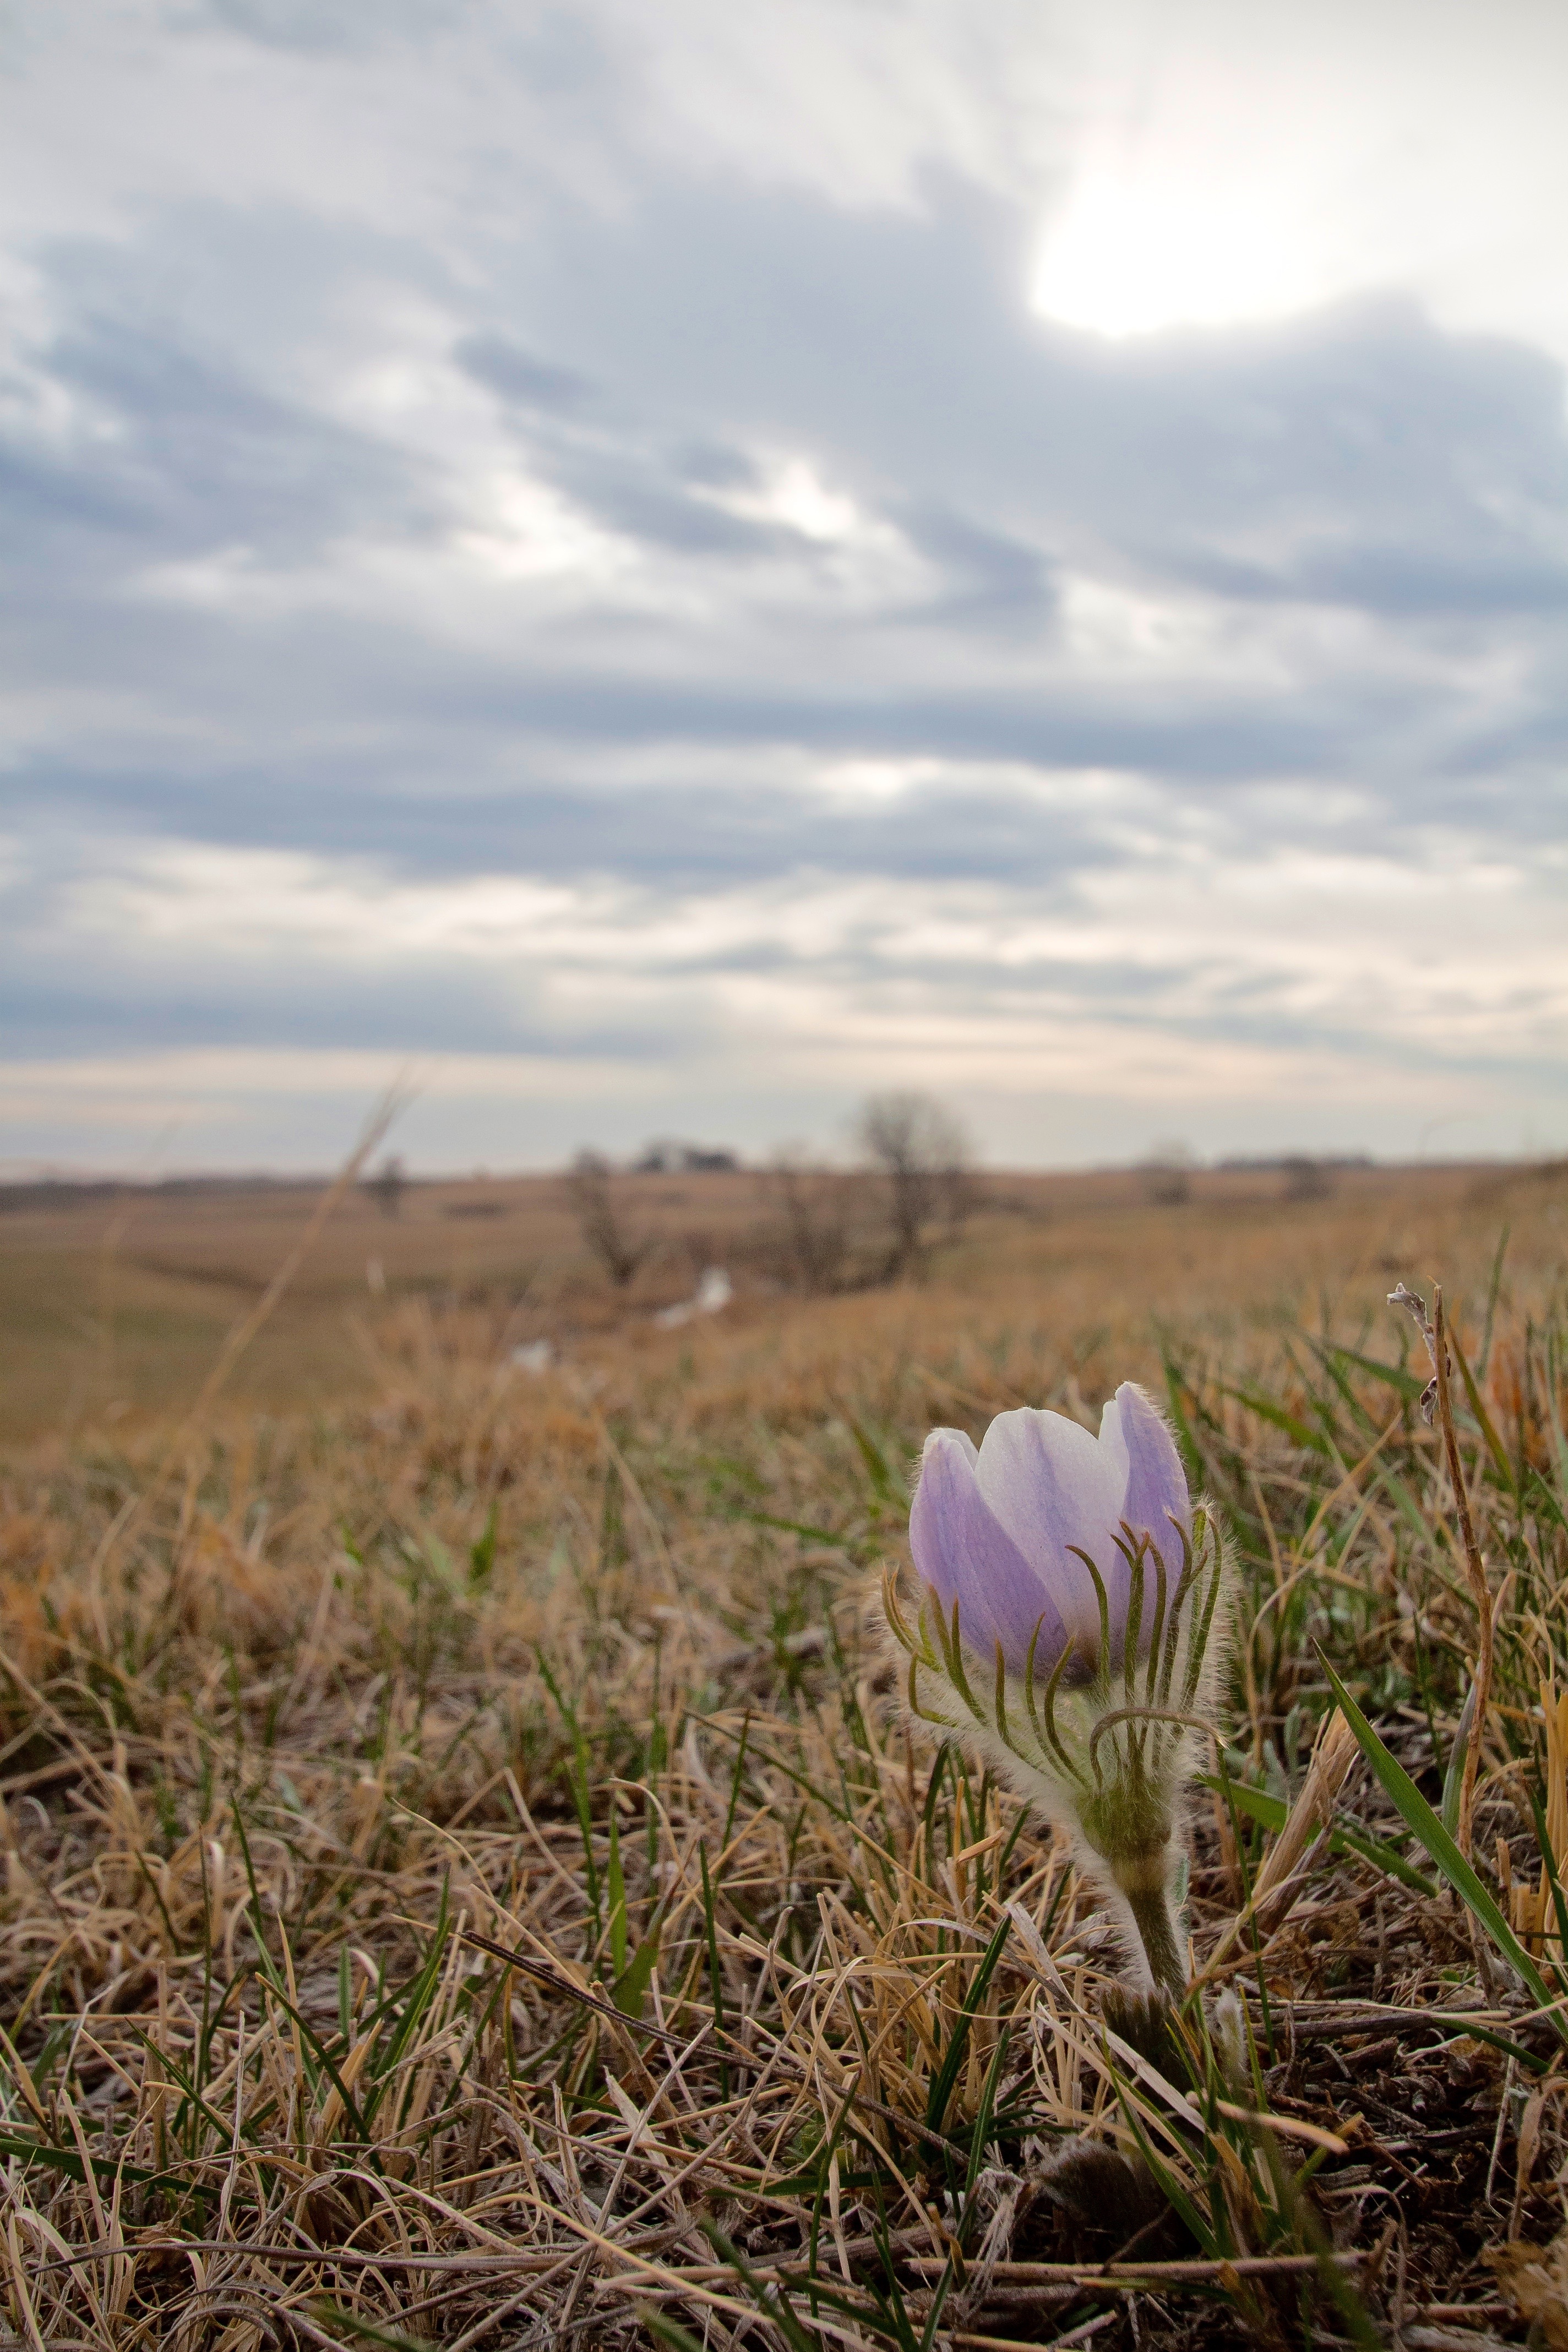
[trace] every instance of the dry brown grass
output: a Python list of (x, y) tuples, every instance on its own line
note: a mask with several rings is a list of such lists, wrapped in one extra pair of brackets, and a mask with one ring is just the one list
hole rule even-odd
[[(1506, 2293), (1483, 2255), (1556, 2231), (1563, 2121), (1550, 2035), (1501, 1972), (1481, 1981), (1463, 1913), (1352, 1855), (1323, 1852), (1243, 1974), (1259, 2070), (1243, 2095), (1213, 2074), (1199, 2012), (1184, 2053), (1106, 2034), (1116, 1957), (1055, 1840), (950, 1748), (936, 1758), (907, 1735), (880, 1659), (870, 1571), (901, 1549), (903, 1477), (924, 1429), (1026, 1400), (1087, 1413), (1121, 1376), (1161, 1381), (1165, 1352), (1206, 1474), (1235, 1527), (1248, 1584), (1230, 1753), (1263, 1793), (1298, 1788), (1324, 1696), (1321, 1642), (1434, 1798), (1474, 1638), (1435, 1444), (1394, 1389), (1339, 1358), (1342, 1400), (1299, 1327), (1394, 1363), (1404, 1340), (1380, 1303), (1394, 1278), (1440, 1271), (1474, 1359), (1500, 1228), (1510, 1223), (1485, 1396), (1524, 1481), (1506, 1490), (1473, 1423), (1465, 1454), (1492, 1579), (1512, 1569), (1477, 1830), (1532, 1901), (1541, 1861), (1525, 1789), (1552, 1792), (1534, 1687), (1566, 1657), (1558, 1478), (1564, 1396), (1543, 1351), (1563, 1285), (1563, 1189), (1550, 1180), (1459, 1173), (1348, 1179), (1331, 1201), (1283, 1203), (1257, 1178), (1160, 1210), (1130, 1182), (1012, 1188), (918, 1287), (805, 1302), (745, 1284), (727, 1317), (668, 1335), (595, 1293), (564, 1231), (521, 1322), (497, 1220), (469, 1221), (496, 1258), (482, 1279), (423, 1286), (385, 1250), (392, 1301), (362, 1319), (363, 1391), (325, 1412), (223, 1410), (155, 1486), (167, 1429), (148, 1408), (14, 1451), (0, 1500), (0, 1621), (5, 1626), (4, 2230), (11, 2330), (27, 2346), (548, 2345), (1048, 2342), (1286, 2342), (1388, 2337), (1418, 2346), (1467, 2325), (1510, 2336), (1530, 2294), (1552, 2320), (1552, 2257), (1514, 2257)], [(1262, 1835), (1203, 1795), (1195, 1823), (1194, 1927), (1201, 1958), (1241, 1906)], [(398, 1229), (358, 1207), (324, 1263), (311, 1314), (342, 1316), (356, 1261)], [(566, 1360), (541, 1380), (508, 1368), (507, 1349), (552, 1318)], [(1356, 1816), (1387, 1839), (1393, 1820), (1352, 1777)], [(223, 1246), (265, 1277), (261, 1224)], [(1552, 1965), (1552, 1920), (1520, 1916)], [(218, 1225), (187, 1246), (216, 1264)]]
[[(1048, 1318), (1056, 1348), (1082, 1348), (1107, 1324), (1146, 1339), (1152, 1315), (1211, 1327), (1271, 1311), (1316, 1313), (1318, 1292), (1373, 1300), (1382, 1271), (1475, 1257), (1523, 1191), (1515, 1249), (1545, 1256), (1561, 1243), (1562, 1183), (1500, 1171), (1344, 1171), (1324, 1200), (1291, 1201), (1289, 1178), (1274, 1171), (1200, 1174), (1184, 1206), (1158, 1208), (1140, 1175), (986, 1177), (966, 1244), (940, 1251), (930, 1295), (942, 1313), (965, 1306), (973, 1281), (989, 1309), (1013, 1293), (1018, 1310)], [(629, 1231), (656, 1244), (626, 1299), (613, 1295), (583, 1250), (565, 1183), (554, 1177), (412, 1185), (392, 1218), (363, 1191), (351, 1193), (237, 1370), (232, 1394), (263, 1412), (333, 1407), (375, 1395), (382, 1371), (363, 1334), (420, 1302), (449, 1332), (454, 1309), (481, 1310), (514, 1336), (609, 1334), (617, 1345), (650, 1308), (687, 1294), (705, 1264), (726, 1264), (772, 1326), (779, 1309), (778, 1199), (765, 1175), (618, 1178), (615, 1199)], [(157, 1423), (189, 1403), (229, 1327), (265, 1288), (312, 1212), (317, 1187), (246, 1186), (58, 1194), (44, 1204), (0, 1192), (0, 1444)]]

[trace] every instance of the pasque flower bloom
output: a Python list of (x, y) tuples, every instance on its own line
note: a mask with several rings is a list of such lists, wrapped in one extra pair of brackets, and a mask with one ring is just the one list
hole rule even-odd
[(1227, 1567), (1212, 1514), (1192, 1503), (1175, 1444), (1161, 1414), (1142, 1390), (1125, 1382), (1104, 1410), (1098, 1439), (1065, 1415), (1023, 1408), (996, 1417), (978, 1450), (963, 1432), (938, 1428), (928, 1436), (910, 1518), (910, 1547), (921, 1590), (912, 1622), (890, 1577), (884, 1591), (889, 1629), (908, 1655), (910, 1709), (929, 1720), (969, 1731), (1015, 1784), (1073, 1832), (1081, 1862), (1135, 1937), (1152, 1981), (1178, 1990), (1184, 1979), (1178, 1913), (1184, 1863), (1179, 1819), (1194, 1745), (1212, 1702)]

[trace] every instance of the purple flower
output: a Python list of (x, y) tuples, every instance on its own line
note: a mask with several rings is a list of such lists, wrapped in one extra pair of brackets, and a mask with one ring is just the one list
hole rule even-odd
[(1148, 1395), (1129, 1382), (1104, 1409), (1099, 1438), (1049, 1411), (1018, 1410), (996, 1417), (978, 1450), (964, 1433), (940, 1428), (928, 1438), (910, 1520), (910, 1545), (922, 1589), (909, 1612), (890, 1569), (883, 1582), (888, 1630), (907, 1657), (906, 1701), (911, 1716), (973, 1739), (994, 1768), (1072, 1834), (1079, 1866), (1123, 1926), (1133, 1967), (1150, 1983), (1178, 1994), (1185, 1981), (1182, 1812), (1199, 1738), (1212, 1727), (1230, 1612), (1228, 1569), (1222, 1535), (1207, 1505), (1193, 1505), (1172, 1435)]
[(1171, 1432), (1143, 1391), (1128, 1381), (1102, 1411), (1098, 1438), (1059, 1413), (998, 1413), (977, 1450), (959, 1429), (931, 1432), (910, 1518), (910, 1546), (922, 1587), (910, 1614), (889, 1570), (882, 1587), (889, 1631), (908, 1660), (909, 1712), (948, 1731), (967, 1731), (993, 1766), (1071, 1833), (1079, 1864), (1122, 1925), (1135, 1974), (1174, 1993), (1184, 1986), (1183, 1805), (1199, 1738), (1210, 1729), (1229, 1622), (1229, 1568), (1213, 1511), (1192, 1503)]
[[(994, 1418), (978, 1449), (962, 1431), (938, 1428), (928, 1436), (910, 1525), (914, 1564), (950, 1619), (955, 1601), (963, 1645), (989, 1664), (999, 1648), (1009, 1673), (1023, 1674), (1033, 1643), (1037, 1678), (1050, 1676), (1067, 1650), (1074, 1651), (1063, 1681), (1079, 1682), (1122, 1664), (1135, 1580), (1142, 1586), (1134, 1654), (1144, 1652), (1190, 1558), (1192, 1507), (1179, 1455), (1164, 1421), (1142, 1389), (1125, 1382), (1104, 1408), (1098, 1439), (1065, 1415), (1026, 1408)], [(1108, 1603), (1111, 1657), (1101, 1660), (1102, 1618), (1095, 1580), (1081, 1553), (1095, 1562)]]

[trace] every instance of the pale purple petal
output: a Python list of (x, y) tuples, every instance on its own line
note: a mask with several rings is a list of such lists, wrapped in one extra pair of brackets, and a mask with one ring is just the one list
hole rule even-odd
[(1114, 1600), (1113, 1570), (1121, 1558), (1110, 1538), (1118, 1525), (1124, 1479), (1121, 1464), (1107, 1454), (1094, 1436), (1063, 1415), (1025, 1408), (997, 1415), (982, 1442), (977, 1474), (981, 1494), (994, 1515), (1034, 1569), (1055, 1601), (1069, 1634), (1091, 1655), (1098, 1652), (1101, 1624), (1093, 1580), (1068, 1547), (1077, 1545), (1094, 1559)]
[[(1100, 1441), (1104, 1452), (1117, 1464), (1122, 1492), (1115, 1517), (1137, 1534), (1146, 1534), (1160, 1553), (1165, 1568), (1167, 1601), (1182, 1573), (1183, 1548), (1173, 1517), (1181, 1528), (1190, 1528), (1191, 1509), (1184, 1473), (1171, 1432), (1145, 1391), (1127, 1381), (1103, 1409)], [(1142, 1639), (1149, 1637), (1157, 1600), (1157, 1572), (1151, 1561), (1145, 1567), (1141, 1630)], [(1113, 1617), (1119, 1606), (1123, 1620), (1131, 1600), (1131, 1570), (1124, 1557), (1117, 1555), (1117, 1580), (1111, 1590)]]
[(1127, 1467), (1120, 1516), (1136, 1532), (1146, 1532), (1163, 1555), (1168, 1573), (1177, 1575), (1182, 1550), (1180, 1538), (1172, 1523), (1191, 1529), (1191, 1506), (1185, 1475), (1173, 1438), (1165, 1421), (1146, 1392), (1130, 1381), (1120, 1386), (1114, 1400), (1105, 1408), (1102, 1424), (1102, 1444), (1114, 1433)]
[(981, 1659), (993, 1660), (997, 1642), (1012, 1671), (1023, 1672), (1037, 1625), (1040, 1629), (1036, 1653), (1036, 1674), (1047, 1673), (1068, 1642), (1068, 1630), (1039, 1575), (987, 1507), (976, 1478), (976, 1449), (962, 1432), (936, 1429), (927, 1439), (909, 1528), (917, 1572), (934, 1589), (949, 1615), (956, 1599), (964, 1645)]

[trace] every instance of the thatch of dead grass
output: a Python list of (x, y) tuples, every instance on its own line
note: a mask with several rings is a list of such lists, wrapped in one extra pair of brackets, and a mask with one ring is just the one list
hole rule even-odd
[[(632, 1338), (536, 1381), (506, 1371), (483, 1316), (395, 1323), (374, 1408), (200, 1431), (159, 1483), (157, 1442), (13, 1465), (0, 1513), (4, 2207), (9, 2327), (21, 2345), (257, 2352), (264, 2345), (879, 2345), (1476, 2340), (1472, 2332), (1568, 2331), (1555, 2176), (1565, 2148), (1558, 2042), (1363, 1773), (1299, 1877), (1223, 1958), (1174, 2047), (1106, 2006), (1118, 1956), (1057, 1842), (964, 1757), (911, 1738), (881, 1659), (870, 1572), (901, 1550), (909, 1464), (932, 1419), (970, 1425), (1023, 1397), (1087, 1412), (1102, 1389), (1089, 1349), (1063, 1355), (1043, 1319), (957, 1294), (832, 1304), (658, 1348)], [(1236, 1534), (1247, 1589), (1224, 1769), (1194, 1819), (1194, 1957), (1200, 1969), (1247, 1902), (1279, 1814), (1299, 1793), (1328, 1696), (1321, 1648), (1436, 1803), (1474, 1656), (1475, 1629), (1439, 1448), (1415, 1407), (1424, 1376), (1395, 1324), (1165, 1332), (1163, 1353), (1138, 1301), (1123, 1316), (1155, 1375)], [(1456, 1325), (1473, 1384), (1460, 1402), (1463, 1469), (1494, 1591), (1507, 1584), (1481, 1770), (1475, 1854), (1539, 1963), (1559, 1979), (1555, 1864), (1568, 1821), (1564, 1305), (1543, 1276), (1518, 1297), (1483, 1278)], [(1239, 1992), (1242, 2077), (1210, 2027), (1222, 1984)]]

